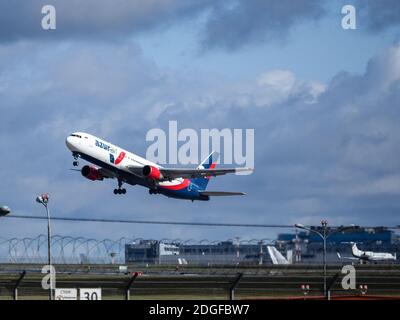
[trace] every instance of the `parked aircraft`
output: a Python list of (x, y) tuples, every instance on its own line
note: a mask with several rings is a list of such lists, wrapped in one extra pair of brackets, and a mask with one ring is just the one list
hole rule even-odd
[(369, 261), (373, 262), (384, 261), (392, 261), (396, 260), (396, 252), (395, 254), (379, 252), (365, 251), (359, 250), (356, 243), (352, 243), (352, 257), (342, 257), (339, 252), (337, 252), (338, 258), (342, 260), (342, 259), (351, 260), (357, 260), (361, 262)]

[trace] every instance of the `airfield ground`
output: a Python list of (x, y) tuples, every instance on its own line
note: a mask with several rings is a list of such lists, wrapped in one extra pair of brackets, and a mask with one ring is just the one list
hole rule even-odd
[[(135, 273), (140, 272), (129, 287), (129, 299), (135, 300), (142, 299), (229, 299), (232, 286), (238, 278), (238, 273), (243, 275), (234, 291), (234, 299), (304, 299), (321, 298), (323, 294), (323, 277), (322, 266), (317, 265), (299, 266), (215, 266), (211, 267), (189, 266), (178, 268), (171, 266), (153, 266), (149, 267), (128, 265), (128, 273), (120, 273), (117, 265), (56, 265), (56, 288), (102, 288), (102, 299), (126, 299), (128, 287)], [(336, 279), (331, 288), (331, 296), (336, 299), (363, 298), (400, 298), (400, 265), (356, 265), (356, 290), (343, 290), (341, 283), (344, 275), (341, 271), (342, 266), (336, 265), (328, 266), (327, 275), (328, 287), (336, 274)], [(18, 285), (18, 299), (47, 299), (48, 291), (42, 289), (41, 282), (44, 275), (40, 273), (42, 265), (24, 264), (0, 264), (0, 299), (13, 299), (16, 285), (22, 272), (26, 270), (26, 274)], [(301, 289), (301, 285), (309, 285), (310, 289), (306, 297)], [(359, 285), (367, 285), (368, 289), (366, 293), (362, 295)]]

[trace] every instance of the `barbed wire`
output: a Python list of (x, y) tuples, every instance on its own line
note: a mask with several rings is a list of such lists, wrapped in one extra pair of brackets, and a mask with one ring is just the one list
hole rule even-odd
[[(173, 244), (177, 246), (198, 245), (216, 245), (222, 242), (231, 242), (234, 246), (256, 245), (260, 243), (266, 244), (275, 241), (268, 238), (260, 239), (241, 239), (213, 240), (205, 239), (199, 240), (191, 239), (185, 240), (164, 238), (160, 240), (150, 239), (144, 239), (140, 237), (122, 237), (115, 240), (107, 238), (103, 239), (86, 238), (79, 236), (76, 237), (68, 236), (55, 235), (51, 237), (52, 255), (53, 262), (58, 264), (87, 263), (124, 263), (125, 259), (125, 245), (128, 244), (138, 243), (142, 241), (156, 241), (167, 244)], [(47, 235), (41, 234), (35, 237), (13, 238), (8, 239), (4, 238), (0, 238), (0, 262), (19, 263), (46, 263), (47, 259)]]

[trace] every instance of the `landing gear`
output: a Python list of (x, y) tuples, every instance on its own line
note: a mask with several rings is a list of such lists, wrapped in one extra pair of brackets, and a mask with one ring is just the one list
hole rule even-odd
[(79, 166), (79, 161), (78, 160), (79, 156), (77, 154), (73, 154), (74, 161), (73, 162), (73, 166)]
[(157, 189), (149, 189), (148, 191), (150, 195), (157, 194), (159, 193)]
[(122, 187), (123, 182), (120, 180), (118, 180), (118, 188), (113, 191), (115, 195), (120, 194), (120, 195), (122, 194), (126, 194), (126, 190), (127, 189), (123, 188)]
[(124, 188), (120, 188), (122, 189), (114, 189), (114, 191), (113, 191), (115, 195), (120, 194), (126, 194), (126, 189)]

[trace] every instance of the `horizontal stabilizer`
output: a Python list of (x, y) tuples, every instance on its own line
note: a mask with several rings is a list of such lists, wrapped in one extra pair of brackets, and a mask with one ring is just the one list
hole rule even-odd
[(198, 192), (202, 195), (207, 196), (230, 196), (241, 195), (245, 195), (245, 193), (241, 192), (233, 192), (215, 191), (202, 191)]

